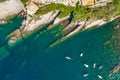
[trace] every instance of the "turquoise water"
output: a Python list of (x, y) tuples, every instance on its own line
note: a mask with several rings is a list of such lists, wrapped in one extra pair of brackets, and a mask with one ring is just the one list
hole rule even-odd
[[(49, 46), (51, 45), (58, 39), (62, 37), (62, 34), (60, 29), (61, 25), (58, 25), (50, 30), (45, 29), (51, 24), (44, 25), (44, 26), (40, 31), (36, 32), (22, 40), (19, 41), (12, 47), (6, 43), (0, 49), (0, 54), (5, 53), (7, 54), (3, 56), (0, 61), (0, 80), (99, 80), (97, 76), (98, 74), (102, 75), (103, 79), (104, 80), (120, 80), (120, 72), (114, 74), (110, 77), (108, 77), (109, 73), (109, 72), (116, 64), (120, 63), (120, 53), (119, 55), (120, 49), (119, 51), (120, 45), (119, 46), (120, 38), (119, 36), (120, 32), (120, 28), (116, 29), (117, 24), (118, 24), (117, 20), (112, 21), (114, 22), (107, 23), (107, 24), (97, 28), (93, 28), (82, 31), (75, 35), (53, 46)], [(68, 56), (71, 57), (71, 60), (68, 60), (64, 57)], [(89, 66), (88, 68), (84, 68), (84, 64), (88, 64)], [(94, 63), (96, 63), (96, 68), (92, 68)], [(89, 74), (88, 77), (83, 77), (84, 74)], [(83, 53), (83, 57), (79, 57), (81, 53)], [(103, 68), (101, 69), (97, 69), (101, 66), (103, 66)]]
[(0, 24), (0, 80), (2, 80), (4, 77), (5, 76), (7, 75), (7, 67), (11, 68), (10, 67), (10, 62), (9, 64), (10, 58), (7, 63), (6, 60), (10, 55), (11, 54), (12, 54), (9, 49), (8, 47), (8, 43), (7, 43), (10, 37), (9, 34), (20, 27), (23, 20), (23, 17), (19, 16), (15, 16), (15, 17), (9, 19), (8, 22), (9, 23), (4, 24)]
[(4, 42), (5, 44), (9, 38), (8, 39), (8, 35), (12, 32), (17, 29), (19, 29), (20, 25), (21, 27), (21, 22), (23, 21), (23, 17), (17, 16), (14, 17), (8, 20), (8, 23), (4, 24), (0, 24), (0, 48), (3, 44), (4, 46)]

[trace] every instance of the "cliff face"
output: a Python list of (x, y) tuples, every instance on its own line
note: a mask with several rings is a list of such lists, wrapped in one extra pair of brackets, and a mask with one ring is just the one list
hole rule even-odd
[[(63, 22), (65, 21), (63, 20), (64, 21), (57, 24), (56, 25), (56, 26), (53, 25), (51, 21), (44, 25), (40, 28), (38, 29), (34, 32), (31, 31), (31, 35), (23, 38), (23, 40), (19, 40), (18, 42), (14, 43), (14, 46), (10, 47), (9, 48), (9, 44), (4, 46), (0, 48), (0, 54), (4, 54), (4, 53), (8, 56), (6, 58), (5, 54), (3, 57), (4, 57), (0, 64), (0, 78), (1, 80), (5, 78), (12, 78), (11, 77), (11, 75), (18, 75), (17, 72), (17, 71), (23, 69), (23, 72), (26, 71), (26, 73), (29, 73), (24, 69), (22, 68), (27, 67), (27, 70), (30, 71), (32, 71), (28, 74), (34, 75), (32, 74), (35, 74), (35, 76), (31, 76), (33, 80), (33, 78), (35, 78), (38, 73), (39, 72), (41, 72), (41, 67), (40, 62), (44, 63), (42, 60), (43, 57), (41, 57), (42, 53), (43, 52), (47, 49), (50, 48), (53, 43), (57, 40), (62, 38), (63, 36), (61, 32), (63, 30), (67, 28), (69, 26), (64, 26), (67, 24)], [(82, 39), (83, 36), (79, 39), (77, 38), (75, 39), (73, 38), (73, 42), (71, 40), (71, 42), (74, 46), (74, 44), (77, 45), (75, 46), (80, 45), (74, 41), (76, 41), (80, 42), (80, 44), (82, 40), (84, 41), (84, 39), (87, 39), (85, 35), (83, 39)], [(95, 36), (98, 43), (100, 42), (100, 43), (102, 42), (98, 40), (99, 38), (100, 37), (104, 36), (104, 38), (107, 37), (102, 34), (99, 36), (100, 35)], [(48, 30), (49, 29), (47, 29), (50, 25), (55, 26)], [(89, 46), (87, 42), (88, 41), (92, 42), (89, 40), (87, 40), (84, 44)], [(23, 75), (21, 71), (21, 75), (29, 76), (27, 74), (23, 73)], [(74, 50), (73, 46), (71, 44), (72, 48), (71, 49), (75, 51), (79, 49)], [(89, 44), (91, 45), (96, 42), (94, 40), (93, 42)], [(49, 55), (47, 54), (46, 53), (43, 60), (46, 59), (46, 55)], [(36, 77), (41, 78), (42, 75), (40, 74), (40, 75)], [(119, 69), (115, 68), (113, 72), (114, 72)], [(100, 59), (101, 62), (101, 58), (98, 57), (98, 53), (96, 57)], [(93, 34), (91, 31), (92, 35), (88, 37), (91, 39), (91, 37)], [(97, 45), (98, 48), (99, 45), (96, 44), (95, 45), (95, 49)], [(38, 71), (37, 72), (37, 73), (34, 73), (34, 70)], [(113, 23), (111, 23), (111, 26), (114, 26)], [(103, 31), (104, 29), (105, 28), (101, 28), (103, 29), (99, 31)], [(109, 35), (109, 34), (107, 34), (104, 32), (105, 35)], [(67, 44), (63, 46), (61, 46), (65, 48), (64, 46), (66, 46), (68, 43)], [(65, 24), (63, 25), (61, 27), (61, 24)], [(99, 55), (102, 54), (101, 51)], [(78, 66), (79, 64), (81, 62), (78, 62)], [(69, 20), (67, 17), (66, 20)], [(69, 24), (70, 28), (72, 27)], [(107, 32), (108, 33), (110, 32), (106, 30)], [(54, 54), (59, 55), (61, 54), (56, 54), (56, 53)], [(62, 57), (58, 56), (58, 57), (62, 58), (63, 56)], [(87, 38), (89, 34), (90, 33), (88, 33)], [(47, 64), (48, 64), (47, 60), (46, 63)], [(56, 62), (56, 64), (60, 64), (58, 63)], [(78, 29), (77, 32), (79, 32)], [(94, 49), (90, 50), (93, 51), (93, 50)], [(51, 54), (51, 53), (49, 54), (50, 56)], [(78, 57), (80, 56), (78, 55), (77, 55)], [(59, 60), (61, 61), (63, 59)], [(95, 32), (97, 35), (96, 31)], [(83, 48), (85, 47), (80, 47)], [(1, 51), (4, 50), (6, 51)], [(16, 71), (16, 74), (13, 73), (15, 73)], [(38, 63), (37, 61), (38, 59)], [(76, 61), (78, 61), (77, 59)], [(47, 68), (48, 66), (45, 68)], [(58, 70), (57, 68), (56, 70)], [(31, 72), (33, 71), (33, 73)], [(54, 76), (53, 74), (52, 76)], [(8, 80), (10, 79), (6, 79)], [(25, 80), (24, 78), (23, 80)], [(118, 22), (117, 23), (118, 25)], [(51, 58), (50, 59), (51, 61)], [(33, 65), (34, 64), (36, 65)], [(76, 67), (75, 68), (76, 70)], [(64, 73), (64, 70), (63, 71)]]
[[(12, 74), (15, 72), (17, 72), (18, 69), (24, 66), (26, 66), (26, 64), (29, 64), (29, 67), (32, 68), (27, 70), (29, 70), (33, 69), (34, 72), (34, 68), (32, 67), (30, 66), (34, 66), (35, 67), (37, 64), (36, 57), (36, 55), (38, 60), (40, 59), (39, 55), (40, 56), (42, 52), (51, 47), (58, 42), (58, 43), (62, 40), (70, 38), (72, 36), (77, 33), (81, 33), (79, 32), (81, 31), (95, 26), (103, 25), (107, 22), (101, 22), (105, 20), (96, 20), (90, 19), (92, 20), (77, 21), (76, 23), (72, 23), (73, 17), (73, 13), (66, 17), (62, 19), (58, 19), (59, 11), (55, 11), (57, 12), (51, 12), (47, 14), (40, 16), (31, 16), (27, 15), (26, 19), (21, 18), (17, 17), (12, 20), (8, 23), (9, 25), (6, 24), (2, 26), (0, 26), (0, 80), (2, 80), (7, 77), (7, 78)], [(112, 34), (112, 39), (111, 41), (115, 47), (114, 46), (114, 50), (116, 49), (117, 52), (115, 53), (120, 53), (119, 47), (120, 45), (120, 35), (119, 37), (120, 31), (120, 26), (118, 25), (115, 29), (113, 36)], [(12, 9), (12, 11), (8, 11), (16, 14), (22, 10), (22, 7), (19, 5), (15, 5), (16, 9)], [(120, 69), (120, 65), (117, 65), (117, 66), (112, 69), (114, 70), (111, 70), (111, 73), (115, 73), (119, 71)], [(7, 8), (2, 7), (1, 5), (2, 3), (0, 5), (2, 8), (0, 8), (0, 9), (4, 10), (8, 9), (9, 6), (7, 6)], [(89, 43), (85, 42), (88, 47), (91, 46)], [(1, 14), (2, 14), (1, 19), (3, 18), (5, 13), (3, 14), (4, 13), (0, 13)], [(118, 19), (116, 24), (120, 23), (120, 20)], [(38, 72), (40, 66), (35, 70)], [(77, 37), (73, 42), (79, 39)], [(81, 40), (77, 42), (79, 42), (82, 40), (84, 41), (81, 36)], [(97, 39), (99, 39), (99, 35), (95, 37), (97, 37)], [(13, 15), (14, 14), (10, 14), (9, 16)], [(20, 6), (20, 10), (18, 7), (18, 6)], [(94, 21), (98, 21), (94, 23), (93, 23)], [(36, 65), (35, 66), (33, 64), (35, 63)], [(104, 36), (104, 37), (106, 36), (102, 35), (100, 36)], [(33, 63), (31, 62), (33, 59)], [(19, 9), (18, 11), (15, 10)], [(7, 4), (9, 2), (8, 0)], [(11, 35), (8, 34), (12, 33), (11, 34)], [(91, 38), (90, 36), (89, 40)], [(41, 77), (39, 76), (38, 76), (39, 78)], [(14, 0), (9, 0), (12, 1)], [(112, 20), (111, 23), (112, 25)], [(89, 36), (84, 36), (87, 37)], [(75, 48), (70, 48), (73, 49)], [(30, 73), (33, 74), (35, 73)], [(9, 39), (10, 37), (10, 41)], [(14, 12), (15, 11), (17, 12)], [(94, 24), (91, 24), (92, 23)], [(92, 34), (93, 36), (93, 33)], [(28, 65), (27, 66), (28, 68)]]
[(6, 17), (11, 16), (15, 14), (17, 14), (23, 10), (24, 8), (22, 4), (19, 0), (8, 0), (10, 1), (5, 1), (0, 3), (0, 19), (6, 19)]

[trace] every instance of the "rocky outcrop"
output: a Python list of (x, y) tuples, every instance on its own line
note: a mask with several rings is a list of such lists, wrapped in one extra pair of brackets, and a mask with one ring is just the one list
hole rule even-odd
[(114, 67), (110, 72), (109, 77), (113, 74), (118, 72), (119, 70), (120, 72), (120, 63)]
[(51, 12), (47, 14), (42, 16), (42, 18), (40, 15), (40, 19), (36, 20), (34, 19), (36, 18), (30, 19), (27, 21), (24, 20), (22, 25), (20, 29), (21, 30), (17, 30), (17, 32), (20, 31), (21, 32), (17, 33), (16, 32), (15, 30), (14, 32), (10, 34), (12, 36), (10, 40), (9, 41), (10, 44), (15, 42), (17, 40), (22, 37), (22, 38), (27, 35), (32, 35), (30, 34), (34, 35), (45, 29), (47, 29), (47, 27), (48, 27), (54, 23), (54, 21), (60, 12), (61, 11), (56, 11), (55, 13)]
[(6, 19), (6, 17), (11, 16), (15, 14), (17, 14), (23, 10), (24, 8), (24, 7), (20, 1), (18, 0), (10, 0), (2, 2), (0, 4), (0, 19)]

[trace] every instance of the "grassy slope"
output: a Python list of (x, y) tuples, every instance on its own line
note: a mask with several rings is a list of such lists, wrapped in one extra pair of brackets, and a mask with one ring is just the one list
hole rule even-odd
[(3, 2), (7, 0), (5, 0), (0, 0), (0, 2)]
[(94, 18), (100, 19), (104, 18), (108, 20), (110, 19), (110, 16), (112, 16), (112, 17), (118, 14), (115, 7), (114, 7), (113, 3), (110, 3), (105, 6), (101, 7), (90, 8), (86, 6), (82, 6), (78, 5), (75, 7), (70, 6), (66, 6), (62, 4), (56, 4), (52, 3), (52, 4), (45, 5), (44, 7), (39, 8), (39, 9), (36, 13), (36, 15), (41, 14), (39, 15), (45, 14), (51, 11), (57, 10), (61, 10), (62, 11), (60, 15), (58, 16), (61, 18), (66, 16), (72, 11), (76, 12), (75, 13), (75, 17), (74, 21), (79, 20), (83, 20), (84, 19), (93, 17)]
[(86, 7), (83, 7), (79, 8), (79, 10), (75, 7), (70, 6), (66, 6), (62, 4), (56, 4), (52, 3), (52, 4), (45, 5), (44, 7), (39, 8), (39, 9), (36, 13), (36, 15), (40, 14), (42, 14), (40, 15), (45, 14), (51, 11), (57, 10), (61, 10), (61, 14), (58, 16), (61, 18), (66, 16), (72, 11), (74, 11), (76, 16), (75, 17), (76, 19), (80, 17), (84, 17), (82, 16), (86, 17), (88, 15), (84, 16), (84, 12), (86, 11), (84, 11)]
[(21, 0), (21, 2), (25, 5), (27, 1), (28, 3), (28, 0), (27, 0)]
[[(49, 5), (45, 5), (45, 6), (40, 8), (36, 13), (37, 14), (45, 14), (51, 11), (57, 10), (61, 10), (63, 12), (60, 14), (60, 18), (61, 17), (67, 16), (73, 9), (74, 11), (74, 7), (68, 6), (66, 6), (62, 4), (47, 4)], [(64, 14), (64, 12), (65, 12), (65, 13)]]

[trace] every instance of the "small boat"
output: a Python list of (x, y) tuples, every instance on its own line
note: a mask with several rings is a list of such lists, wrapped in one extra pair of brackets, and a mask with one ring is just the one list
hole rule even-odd
[(103, 67), (104, 66), (99, 66), (98, 70), (99, 69), (102, 69)]
[(90, 65), (84, 64), (84, 65), (87, 69), (89, 66)]
[(81, 58), (83, 55), (83, 53), (81, 53), (80, 56)]
[(68, 60), (71, 60), (71, 57), (68, 56), (64, 57)]
[(97, 75), (99, 79), (102, 79), (102, 76), (98, 74), (99, 75)]
[(96, 63), (94, 63), (93, 66), (94, 69), (96, 67)]
[(89, 74), (84, 74), (83, 77), (85, 77), (89, 76)]

